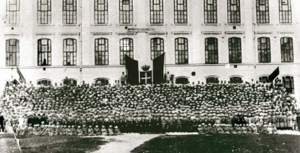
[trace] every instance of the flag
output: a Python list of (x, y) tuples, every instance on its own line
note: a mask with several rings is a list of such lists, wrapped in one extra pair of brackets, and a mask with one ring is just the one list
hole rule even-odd
[(132, 85), (136, 85), (139, 84), (139, 74), (138, 65), (138, 61), (137, 61), (130, 57), (126, 55), (125, 56), (125, 64), (127, 72), (127, 83)]
[(19, 76), (19, 79), (21, 83), (26, 83), (26, 80), (19, 68), (17, 66), (17, 72)]
[(280, 71), (279, 72), (279, 67), (278, 67), (268, 76), (270, 77), (268, 77), (270, 82), (271, 82), (279, 75)]
[(153, 83), (155, 84), (159, 84), (164, 82), (164, 56), (165, 54), (164, 53), (162, 54), (158, 57), (154, 59), (153, 60)]

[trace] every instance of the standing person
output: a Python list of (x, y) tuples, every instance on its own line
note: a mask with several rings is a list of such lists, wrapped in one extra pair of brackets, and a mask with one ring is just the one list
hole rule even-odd
[(125, 76), (124, 72), (122, 72), (121, 79), (121, 85), (125, 85), (126, 83), (126, 74)]
[(2, 132), (4, 132), (4, 118), (1, 112), (0, 115), (0, 124)]

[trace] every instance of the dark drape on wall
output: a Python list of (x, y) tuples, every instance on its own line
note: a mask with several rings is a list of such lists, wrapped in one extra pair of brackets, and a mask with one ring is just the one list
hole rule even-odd
[(158, 57), (154, 59), (153, 60), (153, 83), (156, 84), (164, 83), (164, 58), (165, 54), (164, 53), (162, 54)]
[(127, 72), (127, 83), (132, 85), (136, 85), (139, 84), (139, 74), (138, 65), (138, 61), (137, 61), (126, 55), (125, 56), (125, 64)]

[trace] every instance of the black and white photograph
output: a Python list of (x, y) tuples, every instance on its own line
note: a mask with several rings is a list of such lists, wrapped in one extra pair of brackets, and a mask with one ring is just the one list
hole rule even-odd
[(300, 153), (300, 0), (0, 0), (0, 153)]

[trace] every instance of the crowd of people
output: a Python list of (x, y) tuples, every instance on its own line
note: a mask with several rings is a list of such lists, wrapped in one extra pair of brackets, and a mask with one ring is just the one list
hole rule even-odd
[[(103, 127), (103, 134), (136, 132), (143, 133), (180, 132), (193, 132), (200, 131), (199, 129), (220, 129), (218, 130), (205, 130), (208, 131), (220, 131), (233, 133), (245, 130), (249, 132), (256, 128), (265, 126), (270, 124), (277, 129), (289, 128), (297, 131), (297, 118), (296, 99), (289, 94), (282, 86), (271, 86), (270, 84), (258, 83), (246, 83), (239, 84), (226, 84), (228, 83), (214, 84), (182, 85), (169, 84), (139, 85), (96, 86), (92, 85), (66, 86), (56, 87), (52, 86), (42, 87), (8, 84), (1, 98), (0, 107), (7, 120), (12, 126), (15, 132), (24, 134), (36, 128), (40, 131), (38, 135), (46, 135), (44, 131), (55, 131), (49, 133), (69, 133), (64, 131), (77, 131), (83, 128), (87, 129), (92, 128), (92, 133), (98, 135)], [(81, 132), (85, 135), (90, 135), (89, 132)], [(78, 135), (76, 132), (71, 135)], [(230, 125), (231, 128), (226, 128)]]

